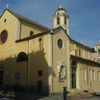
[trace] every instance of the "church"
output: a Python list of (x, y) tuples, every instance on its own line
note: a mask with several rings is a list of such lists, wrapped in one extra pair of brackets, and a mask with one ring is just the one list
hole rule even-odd
[(10, 84), (18, 84), (24, 87), (24, 88), (34, 92), (48, 94), (54, 94), (59, 93), (63, 91), (63, 87), (67, 87), (68, 92), (72, 90), (70, 89), (77, 89), (90, 92), (100, 92), (100, 63), (97, 62), (92, 60), (91, 59), (94, 51), (90, 48), (74, 40), (70, 37), (69, 28), (69, 16), (66, 10), (60, 4), (60, 6), (55, 12), (53, 17), (54, 21), (54, 27), (51, 29), (47, 27), (18, 14), (6, 8), (0, 17), (0, 87), (2, 88)]

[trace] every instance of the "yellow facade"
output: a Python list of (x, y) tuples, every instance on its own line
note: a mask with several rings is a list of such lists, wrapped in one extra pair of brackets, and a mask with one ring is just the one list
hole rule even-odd
[[(100, 64), (96, 62), (94, 62), (90, 60), (93, 52), (91, 48), (85, 46), (73, 40), (69, 37), (68, 19), (64, 20), (64, 18), (69, 18), (70, 17), (66, 16), (66, 11), (66, 10), (61, 8), (56, 11), (61, 13), (62, 14), (60, 17), (58, 13), (54, 14), (58, 14), (54, 19), (54, 29), (50, 29), (44, 26), (30, 20), (26, 18), (7, 9), (5, 10), (1, 16), (0, 21), (0, 73), (2, 76), (1, 80), (0, 78), (1, 84), (0, 82), (1, 87), (6, 87), (4, 86), (12, 83), (21, 85), (25, 88), (31, 91), (43, 93), (48, 94), (54, 93), (58, 93), (63, 91), (63, 87), (67, 87), (69, 91), (74, 88), (85, 90), (89, 92), (100, 92), (99, 83), (100, 85)], [(65, 26), (59, 25), (58, 25), (57, 21), (57, 17), (61, 18), (61, 23), (66, 24)], [(64, 16), (63, 16), (62, 12), (63, 13), (65, 14)], [(68, 28), (63, 28), (66, 27)]]

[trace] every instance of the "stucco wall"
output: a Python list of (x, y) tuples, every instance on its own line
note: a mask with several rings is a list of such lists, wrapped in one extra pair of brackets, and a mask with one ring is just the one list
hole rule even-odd
[[(54, 93), (61, 92), (63, 91), (63, 87), (64, 87), (68, 86), (69, 88), (69, 85), (68, 80), (70, 83), (69, 76), (70, 72), (69, 67), (69, 39), (65, 32), (62, 30), (61, 32), (61, 29), (58, 33), (58, 31), (54, 31), (54, 34), (52, 40), (53, 38), (53, 69), (52, 67), (53, 71), (53, 84), (52, 82), (53, 86), (53, 91)], [(59, 62), (64, 62), (66, 64), (65, 68), (66, 66), (65, 70), (66, 68), (66, 78), (63, 79), (63, 81), (59, 81), (58, 64)], [(58, 47), (58, 43), (57, 43), (59, 38), (60, 40), (61, 38), (63, 45), (61, 49)]]
[(0, 42), (0, 63), (2, 67), (3, 65), (3, 68), (0, 68), (0, 71), (3, 71), (3, 85), (9, 84), (14, 82), (13, 78), (14, 80), (13, 66), (14, 68), (13, 64), (14, 66), (14, 53), (15, 45), (16, 31), (17, 27), (16, 27), (18, 23), (18, 19), (16, 18), (6, 10), (1, 17), (0, 22), (0, 35), (1, 33), (1, 32), (5, 30), (7, 33), (7, 41), (6, 39), (5, 43), (1, 44)]
[(100, 85), (100, 68), (99, 67), (100, 65), (92, 62), (82, 60), (78, 59), (72, 59), (72, 61), (76, 61), (77, 65), (76, 74), (76, 84), (78, 85), (76, 85), (78, 89), (83, 90), (87, 90), (89, 92), (100, 92), (99, 83)]
[(73, 55), (77, 56), (88, 59), (91, 59), (93, 51), (84, 46), (83, 46), (72, 41), (70, 41), (70, 54)]
[(33, 31), (35, 36), (37, 34), (45, 31), (46, 30), (39, 27), (37, 27), (37, 26), (24, 21), (20, 21), (21, 23), (21, 34), (20, 32), (21, 36), (20, 38), (22, 38), (20, 39), (25, 38), (30, 36), (30, 32)]

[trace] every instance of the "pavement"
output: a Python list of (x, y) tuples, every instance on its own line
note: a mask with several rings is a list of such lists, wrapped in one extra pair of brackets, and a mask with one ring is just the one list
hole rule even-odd
[[(27, 92), (15, 92), (15, 100), (64, 100), (62, 96), (61, 95), (53, 96), (54, 97), (44, 95), (42, 94), (38, 94)], [(97, 98), (67, 98), (67, 100), (100, 100), (100, 97), (95, 97)]]
[(30, 92), (15, 92), (15, 100), (37, 100), (41, 98), (44, 98), (45, 96), (41, 94), (37, 94)]
[[(66, 100), (100, 100), (100, 98), (67, 98)], [(65, 100), (63, 98), (56, 98), (48, 97), (44, 97), (46, 98), (36, 99), (39, 100)]]

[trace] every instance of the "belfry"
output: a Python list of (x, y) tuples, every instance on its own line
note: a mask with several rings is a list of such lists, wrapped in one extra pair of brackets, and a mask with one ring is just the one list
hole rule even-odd
[(61, 26), (64, 28), (68, 35), (69, 35), (69, 17), (67, 11), (63, 8), (61, 4), (60, 5), (60, 6), (55, 13), (54, 18), (54, 28)]

